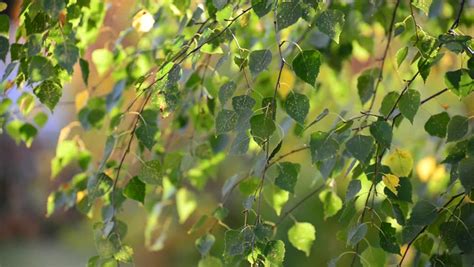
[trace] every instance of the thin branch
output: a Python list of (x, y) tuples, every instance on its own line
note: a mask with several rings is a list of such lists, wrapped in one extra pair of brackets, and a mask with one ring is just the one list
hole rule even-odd
[(293, 154), (310, 148), (309, 146), (305, 145), (303, 147), (297, 148), (290, 151), (280, 156), (274, 160), (267, 164), (266, 168), (268, 169), (270, 167), (284, 158)]
[[(409, 86), (410, 86), (420, 73), (419, 67), (418, 70), (415, 74), (408, 82), (402, 91), (392, 107), (392, 108), (389, 113), (385, 118), (386, 121), (391, 116), (399, 102), (403, 94), (407, 91)], [(455, 19), (451, 27), (449, 28), (448, 33), (451, 33), (454, 29), (458, 27), (459, 23), (461, 17), (465, 2), (465, 0), (462, 0)], [(443, 44), (441, 43), (436, 47), (435, 47), (431, 50), (429, 54), (436, 49), (440, 49)], [(429, 59), (425, 59), (424, 62), (423, 61), (421, 65), (427, 64), (428, 60)]]
[(378, 89), (379, 86), (383, 78), (383, 72), (386, 59), (390, 46), (392, 38), (392, 33), (395, 22), (396, 14), (401, 1), (402, 0), (397, 0), (397, 1), (393, 10), (391, 19), (387, 33), (387, 37), (388, 37), (386, 45), (384, 51), (381, 63), (380, 68), (379, 74), (375, 85), (373, 95), (370, 104), (368, 112), (370, 113), (371, 112), (374, 105)]
[(282, 214), (279, 219), (275, 224), (275, 228), (276, 227), (288, 216), (296, 209), (310, 198), (319, 191), (323, 188), (324, 188), (326, 184), (325, 183), (317, 187), (310, 192), (293, 206)]

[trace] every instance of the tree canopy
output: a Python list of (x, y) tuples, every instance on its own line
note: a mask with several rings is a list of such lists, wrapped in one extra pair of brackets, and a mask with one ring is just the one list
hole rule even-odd
[[(17, 24), (5, 14), (0, 15), (0, 59), (3, 63), (0, 85), (0, 131), (29, 148), (53, 114), (60, 112), (65, 96), (74, 97), (75, 117), (60, 133), (55, 156), (51, 162), (51, 179), (58, 179), (67, 167), (74, 166), (78, 174), (64, 178), (47, 199), (47, 217), (67, 209), (75, 209), (96, 222), (92, 230), (98, 254), (88, 259), (88, 266), (114, 266), (133, 263), (133, 248), (126, 240), (129, 218), (120, 215), (125, 209), (145, 209), (144, 243), (148, 250), (157, 251), (167, 247), (167, 238), (174, 231), (186, 232), (200, 255), (197, 266), (293, 266), (298, 260), (285, 257), (290, 249), (306, 257), (329, 256), (328, 266), (367, 266), (404, 265), (410, 262), (422, 266), (457, 266), (473, 264), (474, 247), (474, 140), (473, 129), (474, 53), (471, 37), (474, 20), (472, 1), (409, 0), (374, 1), (268, 0), (237, 1), (219, 0), (192, 1), (188, 0), (140, 1), (127, 8), (126, 26), (117, 31), (109, 26), (106, 17), (114, 15), (113, 3), (99, 0), (23, 0)], [(334, 229), (336, 246), (322, 246), (324, 251), (313, 249), (325, 228)], [(437, 105), (426, 107), (441, 99), (454, 99), (449, 106)], [(111, 88), (102, 88), (105, 81), (114, 81)], [(311, 215), (322, 209), (317, 223)]]

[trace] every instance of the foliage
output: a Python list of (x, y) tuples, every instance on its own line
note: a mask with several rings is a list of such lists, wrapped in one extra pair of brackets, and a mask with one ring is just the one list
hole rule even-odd
[[(124, 243), (127, 219), (118, 217), (128, 201), (137, 203), (146, 210), (145, 244), (149, 250), (162, 250), (175, 222), (189, 226), (201, 259), (197, 266), (229, 266), (247, 263), (256, 266), (280, 266), (285, 264), (285, 253), (291, 246), (309, 256), (315, 243), (320, 232), (317, 225), (306, 218), (300, 223), (293, 216), (293, 212), (317, 193), (324, 212), (324, 220), (340, 227), (338, 238), (348, 250), (333, 255), (329, 265), (334, 266), (347, 254), (352, 255), (352, 264), (380, 266), (403, 263), (409, 251), (416, 250), (418, 265), (439, 262), (458, 264), (462, 256), (467, 263), (473, 252), (474, 230), (472, 195), (474, 184), (474, 137), (472, 133), (472, 118), (458, 112), (438, 110), (424, 122), (425, 135), (447, 151), (439, 163), (449, 170), (449, 182), (443, 184), (436, 199), (423, 192), (424, 185), (415, 181), (415, 158), (410, 148), (400, 147), (397, 136), (400, 129), (421, 126), (420, 111), (424, 104), (441, 95), (453, 94), (461, 101), (470, 97), (474, 89), (474, 62), (471, 37), (458, 29), (472, 25), (472, 9), (466, 1), (279, 1), (265, 0), (147, 1), (134, 7), (137, 11), (132, 22), (109, 47), (92, 48), (103, 27), (108, 4), (99, 0), (75, 0), (51, 1), (23, 1), (19, 26), (9, 38), (9, 19), (0, 14), (0, 60), (5, 63), (5, 71), (1, 78), (0, 122), (2, 129), (18, 143), (22, 142), (29, 146), (59, 104), (73, 75), (81, 78), (87, 89), (76, 94), (77, 120), (62, 130), (51, 166), (53, 179), (68, 166), (77, 164), (80, 172), (53, 192), (47, 200), (47, 217), (64, 208), (75, 208), (85, 215), (100, 219), (93, 228), (98, 255), (90, 258), (87, 266), (112, 266), (133, 261), (133, 249)], [(220, 198), (207, 190), (221, 163), (230, 159), (247, 159), (250, 164), (223, 182), (222, 196), (212, 213), (200, 208), (203, 197)], [(445, 85), (428, 97), (421, 89), (435, 67), (448, 56), (461, 62), (459, 69), (445, 71)], [(94, 133), (106, 133), (102, 158), (96, 158), (80, 137), (69, 136), (73, 126)], [(350, 113), (341, 111), (343, 104), (325, 107), (326, 91), (350, 91), (350, 87), (356, 90), (359, 100), (352, 100)], [(384, 92), (389, 61), (396, 61), (396, 73), (405, 80), (401, 89), (393, 88)], [(378, 59), (351, 79), (342, 66), (361, 60), (364, 56)], [(101, 84), (92, 84), (92, 72), (102, 79), (111, 78), (116, 84), (108, 94), (99, 96), (95, 90)], [(310, 167), (313, 179), (308, 194), (302, 194), (298, 185)], [(241, 212), (231, 210), (230, 200), (240, 199), (231, 192), (240, 191)], [(290, 156), (298, 153), (308, 153), (311, 163)], [(392, 59), (390, 48), (394, 42), (402, 44)], [(375, 29), (382, 32), (382, 47), (377, 42)], [(320, 126), (320, 121), (334, 119), (330, 127)], [(284, 223), (289, 216), (295, 220), (287, 228)], [(12, 95), (15, 90), (22, 94), (16, 100)], [(452, 10), (450, 17), (440, 11)], [(235, 217), (244, 214), (237, 225)], [(216, 229), (224, 226), (225, 233)]]

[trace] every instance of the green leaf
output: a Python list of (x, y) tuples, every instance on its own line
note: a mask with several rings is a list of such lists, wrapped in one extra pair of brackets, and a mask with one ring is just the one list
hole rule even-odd
[(2, 115), (6, 113), (9, 109), (13, 102), (10, 98), (4, 98), (0, 103), (0, 115)]
[(467, 97), (470, 93), (474, 91), (474, 71), (470, 71), (466, 69), (459, 69), (459, 70), (448, 72), (446, 72), (445, 77), (445, 83), (448, 88), (454, 93), (461, 98)]
[(347, 241), (347, 245), (349, 245), (352, 247), (356, 246), (366, 235), (368, 230), (367, 224), (366, 223), (362, 223), (357, 225), (351, 229), (349, 231)]
[(228, 216), (229, 212), (230, 211), (226, 208), (222, 206), (220, 206), (214, 210), (213, 215), (217, 220), (222, 221)]
[(302, 15), (302, 9), (298, 1), (294, 1), (290, 2), (282, 2), (278, 4), (277, 9), (277, 16), (276, 21), (277, 25), (276, 26), (278, 31), (279, 31), (292, 25), (298, 21), (298, 20)]
[(229, 81), (222, 85), (219, 90), (219, 102), (220, 100), (222, 107), (227, 101), (227, 100), (231, 98), (234, 93), (236, 89), (236, 85), (235, 82), (231, 81)]
[(38, 132), (38, 131), (34, 126), (29, 123), (24, 123), (19, 129), (19, 134), (21, 139), (25, 144), (27, 148), (31, 147), (31, 145)]
[(123, 191), (124, 196), (130, 199), (131, 199), (135, 200), (144, 204), (145, 194), (145, 184), (136, 176), (135, 176), (128, 182)]
[(223, 265), (220, 259), (212, 256), (207, 256), (199, 260), (198, 265), (198, 267), (223, 267)]
[(267, 68), (271, 62), (272, 58), (272, 54), (270, 50), (255, 50), (257, 51), (252, 51), (249, 56), (249, 66), (252, 76), (256, 76), (261, 72), (267, 69)]
[(406, 177), (400, 177), (398, 186), (396, 188), (397, 191), (396, 194), (386, 187), (383, 192), (391, 199), (397, 200), (399, 201), (412, 202), (412, 186), (410, 182), (410, 179)]
[(316, 238), (316, 231), (314, 227), (311, 223), (303, 222), (297, 222), (288, 230), (288, 238), (290, 242), (293, 246), (299, 250), (304, 252), (308, 256), (310, 255), (311, 249), (313, 243)]
[(323, 204), (324, 212), (324, 218), (325, 220), (330, 217), (336, 215), (338, 211), (342, 208), (342, 201), (337, 195), (337, 194), (330, 190), (324, 190), (319, 194), (319, 198)]
[(151, 151), (156, 142), (155, 137), (159, 130), (156, 121), (157, 121), (158, 113), (156, 110), (150, 109), (146, 109), (140, 114), (140, 118), (139, 125), (136, 130), (135, 134), (140, 143), (144, 145), (147, 149)]
[(55, 76), (53, 65), (47, 58), (40, 56), (33, 56), (29, 65), (29, 69), (28, 70), (30, 77), (33, 82), (37, 82), (45, 80)]
[(293, 69), (296, 75), (305, 82), (309, 84), (314, 87), (315, 85), (316, 79), (319, 73), (319, 69), (321, 65), (321, 57), (320, 53), (316, 50), (304, 50), (298, 54), (295, 58), (292, 63)]
[[(39, 127), (42, 128), (47, 123), (48, 117), (44, 112), (39, 112), (35, 115), (34, 120), (35, 124)], [(1, 111), (0, 113), (1, 115)]]
[(374, 93), (376, 80), (378, 76), (380, 70), (377, 68), (373, 68), (375, 69), (369, 69), (365, 71), (358, 77), (357, 86), (359, 96), (362, 104), (364, 104), (369, 100), (370, 100), (372, 96)]
[(82, 58), (79, 59), (79, 60), (81, 72), (83, 81), (86, 86), (88, 86), (89, 69), (89, 65), (88, 61), (87, 61)]
[(363, 267), (382, 266), (386, 266), (385, 262), (386, 260), (386, 253), (381, 248), (369, 246), (369, 247), (362, 252), (361, 257), (367, 260), (365, 261), (361, 260), (361, 263)]
[(390, 112), (394, 106), (399, 96), (399, 93), (395, 91), (392, 91), (385, 95), (381, 104), (380, 110), (379, 110), (382, 115), (387, 116), (388, 116)]
[(413, 208), (410, 217), (407, 222), (407, 224), (412, 225), (428, 225), (432, 223), (436, 220), (437, 216), (437, 209), (434, 205), (427, 201), (422, 200), (418, 202), (417, 202)]
[(195, 241), (195, 245), (197, 249), (203, 257), (207, 255), (215, 242), (215, 236), (209, 233), (202, 236)]
[(176, 194), (176, 205), (180, 224), (184, 223), (195, 210), (197, 207), (197, 200), (195, 194), (185, 188), (180, 188)]
[(265, 186), (263, 192), (264, 198), (275, 211), (278, 216), (281, 214), (281, 211), (283, 207), (287, 202), (289, 198), (289, 192), (280, 189), (272, 184), (268, 184), (270, 185)]
[[(6, 14), (0, 14), (0, 34), (4, 34), (8, 35), (10, 26), (10, 20), (8, 15)], [(0, 3), (1, 4), (6, 4), (4, 3)], [(8, 42), (8, 39), (7, 40)]]
[(55, 107), (59, 101), (62, 95), (62, 89), (60, 85), (55, 82), (51, 80), (47, 80), (43, 82), (33, 90), (35, 95), (36, 95), (42, 104), (46, 105), (52, 112)]
[(285, 252), (285, 244), (283, 241), (279, 240), (270, 240), (266, 245), (264, 250), (265, 260), (265, 265), (263, 266), (282, 266), (284, 260)]
[(73, 67), (77, 61), (79, 57), (79, 50), (73, 43), (66, 41), (63, 42), (59, 44), (57, 44), (55, 48), (54, 53), (59, 65), (68, 71), (69, 74), (72, 74), (73, 70)]
[(0, 60), (1, 60), (6, 63), (6, 58), (8, 54), (9, 46), (9, 42), (7, 38), (3, 36), (0, 35)]
[(365, 163), (367, 160), (372, 150), (374, 144), (374, 140), (375, 139), (370, 136), (358, 135), (356, 135), (347, 141), (346, 146), (347, 151), (355, 158), (361, 162), (361, 163)]
[(410, 174), (413, 167), (413, 159), (410, 152), (406, 150), (396, 148), (387, 158), (385, 164), (390, 167), (391, 172), (395, 175), (399, 177), (408, 177)]
[(221, 10), (223, 8), (227, 5), (228, 0), (212, 0), (213, 5), (218, 9), (216, 10)]
[(257, 191), (256, 190), (260, 184), (260, 178), (256, 177), (250, 177), (240, 182), (239, 187), (239, 191), (244, 195), (248, 196), (253, 194)]
[(370, 132), (371, 134), (375, 139), (382, 147), (383, 148), (390, 148), (392, 140), (392, 129), (390, 125), (385, 121), (384, 120), (380, 120), (371, 124), (370, 128)]
[(450, 115), (446, 112), (442, 112), (431, 116), (425, 124), (424, 127), (425, 131), (432, 136), (436, 136), (442, 138), (446, 136), (448, 124), (450, 120)]
[(432, 0), (412, 0), (411, 4), (417, 8), (421, 10), (427, 15), (429, 14), (429, 10), (432, 2)]
[(143, 182), (147, 184), (162, 184), (162, 180), (163, 172), (161, 162), (158, 160), (152, 160), (144, 163), (141, 168), (139, 172), (138, 178)]
[(397, 65), (399, 68), (405, 59), (408, 53), (408, 47), (402, 47), (402, 48), (398, 50), (396, 54)]
[(447, 129), (447, 142), (450, 142), (459, 140), (463, 138), (468, 132), (469, 125), (468, 122), (468, 118), (460, 115), (456, 115), (451, 118), (451, 119), (448, 124)]
[(316, 25), (320, 31), (324, 33), (337, 43), (339, 43), (339, 38), (345, 23), (344, 13), (338, 10), (330, 9), (331, 10), (326, 10), (322, 12), (316, 20)]
[(237, 122), (238, 116), (236, 112), (232, 110), (230, 110), (222, 109), (218, 114), (216, 118), (216, 124), (215, 122), (216, 128), (216, 133), (217, 135), (229, 132), (235, 129)]
[(66, 6), (66, 5), (65, 1), (59, 0), (40, 0), (40, 2), (43, 8), (53, 19), (57, 19), (57, 18), (59, 14)]
[(310, 108), (309, 104), (309, 100), (307, 96), (303, 94), (297, 93), (293, 91), (288, 95), (288, 96), (285, 102), (285, 105), (286, 111), (290, 117), (300, 124), (303, 125)]
[(229, 230), (225, 232), (224, 241), (225, 246), (224, 247), (224, 257), (227, 258), (243, 254), (244, 252), (243, 237), (242, 239), (241, 231), (237, 230)]
[(124, 245), (125, 246), (121, 246), (119, 251), (114, 254), (114, 257), (117, 261), (129, 263), (133, 262), (133, 253), (134, 253), (132, 248), (128, 246)]
[(35, 98), (32, 94), (25, 92), (18, 98), (17, 103), (19, 107), (20, 112), (25, 116), (26, 116), (31, 112), (34, 107), (35, 103)]
[(354, 199), (357, 195), (361, 189), (361, 181), (359, 180), (351, 180), (349, 183), (347, 190), (347, 191), (344, 202), (346, 203)]
[(96, 67), (98, 74), (101, 75), (105, 73), (113, 64), (114, 58), (112, 52), (107, 49), (97, 49), (92, 52), (92, 61)]
[(396, 232), (396, 229), (392, 227), (390, 223), (384, 222), (382, 222), (380, 226), (379, 239), (380, 247), (385, 251), (389, 253), (397, 254), (401, 255), (400, 252), (400, 248), (399, 244), (398, 244), (395, 236)]
[(419, 92), (415, 90), (409, 89), (401, 96), (399, 103), (399, 108), (402, 115), (406, 118), (412, 123), (413, 123), (414, 116), (415, 116), (417, 112), (420, 105), (420, 94)]
[(256, 103), (256, 101), (251, 97), (247, 95), (240, 95), (242, 96), (237, 96), (232, 98), (232, 104), (234, 111), (238, 113), (239, 114), (248, 112), (250, 109), (250, 112)]
[(313, 164), (314, 163), (322, 161), (336, 157), (339, 147), (339, 143), (333, 138), (333, 136), (328, 133), (319, 131), (312, 134), (310, 141), (310, 147)]
[(266, 114), (259, 114), (251, 117), (250, 121), (251, 129), (251, 133), (254, 139), (257, 144), (261, 145), (266, 141), (267, 141), (276, 129), (276, 127), (271, 117)]
[(466, 192), (470, 192), (474, 187), (474, 157), (467, 157), (469, 158), (465, 158), (459, 162), (458, 171), (459, 175), (459, 179), (464, 188), (465, 188)]
[(113, 180), (106, 174), (102, 172), (90, 177), (87, 183), (88, 197), (89, 203), (93, 203), (96, 199), (103, 196), (111, 190), (113, 185)]
[(427, 255), (431, 255), (432, 247), (433, 249), (434, 242), (433, 238), (431, 238), (429, 234), (423, 234), (415, 241), (414, 246), (415, 248), (422, 253)]
[(252, 0), (251, 2), (253, 11), (260, 17), (262, 17), (269, 13), (271, 10), (273, 1), (271, 0)]
[(279, 173), (275, 180), (275, 185), (279, 186), (278, 187), (291, 193), (294, 193), (294, 188), (296, 184), (298, 176), (300, 169), (300, 165), (295, 163), (287, 162), (283, 162), (278, 164), (278, 169)]

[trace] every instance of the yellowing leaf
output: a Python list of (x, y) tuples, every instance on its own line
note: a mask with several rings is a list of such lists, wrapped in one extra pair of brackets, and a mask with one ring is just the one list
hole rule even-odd
[(395, 151), (389, 155), (386, 161), (386, 166), (387, 164), (390, 168), (393, 174), (400, 177), (408, 177), (413, 167), (413, 159), (409, 151), (400, 149), (395, 149)]
[(76, 111), (78, 112), (86, 105), (89, 98), (89, 94), (88, 90), (86, 90), (79, 92), (75, 97), (75, 103)]
[(293, 88), (295, 80), (294, 72), (289, 70), (285, 67), (286, 68), (283, 68), (280, 81), (280, 85), (278, 89), (278, 93), (284, 100), (286, 97)]
[(147, 10), (144, 9), (140, 11), (133, 17), (132, 26), (136, 31), (141, 32), (148, 32), (152, 29), (155, 22), (155, 21), (152, 14), (147, 11)]
[(384, 184), (386, 185), (386, 187), (394, 193), (397, 194), (398, 191), (397, 188), (399, 185), (400, 180), (399, 177), (396, 176), (391, 174), (385, 174), (382, 179)]

